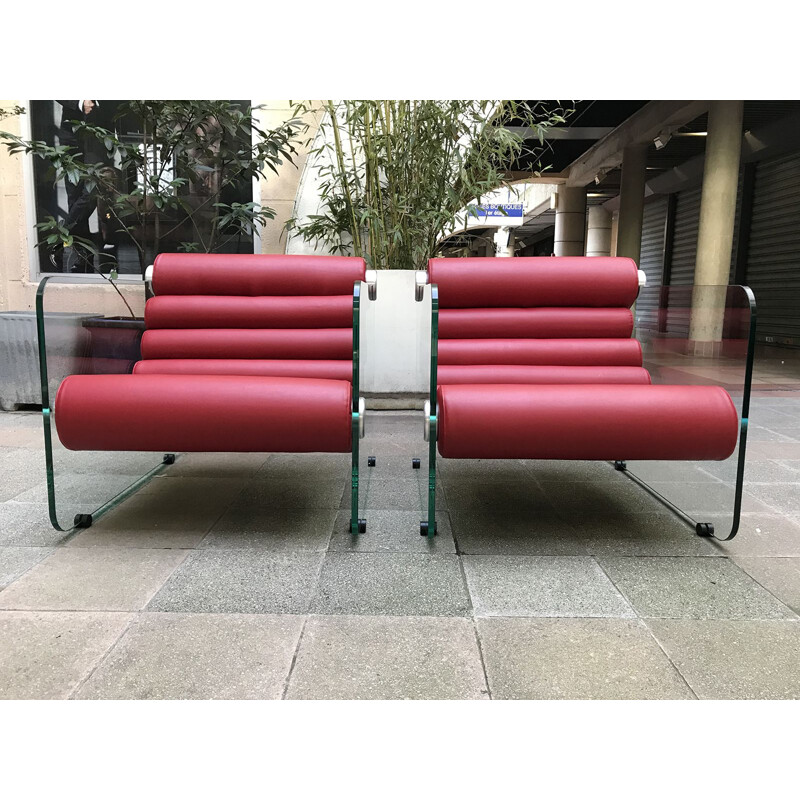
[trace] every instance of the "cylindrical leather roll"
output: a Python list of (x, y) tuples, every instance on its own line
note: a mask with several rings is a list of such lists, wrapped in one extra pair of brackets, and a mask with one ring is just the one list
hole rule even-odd
[(720, 387), (698, 386), (545, 385), (537, 386), (503, 385), (454, 385), (438, 387), (438, 448), (442, 456), (456, 458), (501, 458), (587, 460), (722, 460), (732, 455), (736, 446), (739, 424), (736, 410), (728, 393)]
[(539, 307), (557, 307), (630, 308), (639, 291), (637, 266), (632, 259), (611, 257), (520, 257), (516, 258), (474, 258), (430, 259), (429, 264), (429, 282), (438, 285), (440, 308)]
[(351, 328), (353, 321), (353, 299), (351, 294), (339, 296), (265, 297), (171, 295), (156, 296), (147, 301), (145, 309), (145, 320), (147, 329), (205, 329), (228, 328), (234, 329), (277, 328), (297, 329), (330, 328)]
[(645, 369), (640, 367), (541, 366), (501, 365), (444, 365), (437, 368), (438, 385), (463, 384), (634, 384), (646, 385), (651, 383), (650, 373)]
[(351, 386), (349, 382), (298, 378), (277, 378), (205, 375), (124, 375), (86, 376), (69, 376), (61, 384), (55, 400), (55, 422), (60, 441), (70, 450), (87, 450), (189, 452), (349, 452), (351, 445)]
[(454, 308), (441, 310), (439, 314), (439, 339), (502, 338), (630, 338), (633, 328), (633, 316), (629, 308)]
[(569, 366), (642, 366), (642, 352), (640, 343), (634, 339), (447, 339), (438, 341), (438, 357), (440, 365), (486, 365), (499, 364)]
[(281, 360), (249, 359), (154, 359), (138, 361), (133, 370), (136, 375), (159, 374), (241, 375), (283, 377), (298, 377), (352, 381), (353, 370), (351, 361), (337, 360), (312, 360), (290, 359)]
[(321, 329), (166, 329), (146, 331), (142, 339), (142, 359), (178, 358), (183, 359), (250, 359), (352, 359), (353, 337), (352, 330), (344, 328)]
[(260, 254), (244, 255), (173, 253), (162, 253), (155, 258), (153, 274), (153, 290), (156, 295), (231, 295), (236, 296), (333, 295), (352, 295), (355, 281), (364, 280), (366, 268), (364, 259), (351, 257), (305, 255), (274, 255)]

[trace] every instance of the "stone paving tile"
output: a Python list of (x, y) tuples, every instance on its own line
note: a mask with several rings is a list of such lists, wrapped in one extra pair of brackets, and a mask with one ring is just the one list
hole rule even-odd
[[(798, 472), (776, 461), (758, 461), (745, 464), (744, 485), (745, 490), (758, 497), (758, 484), (767, 483), (796, 483), (800, 478)], [(731, 483), (735, 482), (735, 471), (728, 470), (723, 473), (718, 463), (710, 462), (702, 469), (714, 476), (726, 479)]]
[[(710, 462), (632, 461), (628, 463), (629, 471), (648, 483), (652, 481), (663, 482), (696, 483), (714, 483), (718, 476), (732, 475), (735, 479), (736, 465), (728, 461), (720, 462)], [(613, 474), (626, 479), (625, 476), (613, 469)], [(710, 471), (709, 467), (717, 468), (716, 472)]]
[(452, 513), (452, 519), (459, 552), (466, 554), (491, 555), (587, 555), (585, 534), (551, 513), (547, 516), (541, 515), (494, 514)]
[(477, 620), (478, 631), (492, 695), (496, 699), (691, 699), (695, 696), (641, 621), (622, 619), (514, 619), (494, 618)]
[(349, 505), (349, 474), (333, 480), (328, 479), (317, 481), (313, 481), (304, 476), (293, 479), (268, 480), (254, 479), (243, 485), (241, 492), (236, 499), (237, 504), (245, 506), (265, 506), (273, 508), (308, 509), (339, 509), (346, 491)]
[(583, 617), (634, 617), (633, 610), (593, 559), (588, 557), (502, 556), (464, 556), (463, 563), (476, 616)]
[[(757, 556), (800, 556), (800, 526), (783, 516), (775, 514), (750, 514), (741, 514), (739, 529), (736, 536), (728, 541), (708, 540), (722, 555), (736, 556), (740, 555)], [(707, 515), (708, 520), (714, 523), (717, 535), (724, 536), (731, 530), (732, 518)]]
[(657, 500), (644, 490), (622, 475), (617, 481), (568, 483), (540, 482), (543, 492), (558, 514), (568, 520), (581, 521), (591, 513), (601, 513), (605, 515), (616, 515), (634, 513), (670, 513)]
[(50, 523), (47, 504), (19, 503), (12, 501), (0, 503), (0, 545), (5, 546), (43, 547), (58, 545), (64, 539), (65, 534), (54, 529)]
[(286, 696), (292, 699), (478, 699), (488, 697), (481, 661), (472, 621), (458, 618), (340, 616), (336, 617), (311, 617), (306, 625)]
[[(129, 474), (80, 473), (56, 476), (55, 485), (57, 507), (85, 505), (90, 510), (98, 508), (124, 491), (139, 479), (141, 475)], [(43, 480), (33, 487), (17, 495), (14, 499), (18, 502), (47, 504), (48, 500), (47, 480)]]
[(0, 547), (0, 589), (4, 588), (52, 552), (52, 548), (40, 547)]
[(326, 557), (316, 594), (311, 607), (311, 613), (322, 614), (464, 616), (469, 613), (469, 603), (457, 557), (453, 555), (428, 555), (404, 553), (332, 553)]
[[(734, 501), (734, 493), (733, 486), (718, 482), (701, 484), (670, 482), (651, 482), (650, 486), (691, 516), (703, 515), (703, 521), (708, 514), (732, 512)], [(753, 493), (751, 486), (742, 497), (742, 512), (762, 512), (769, 513), (773, 511)]]
[(800, 615), (800, 558), (779, 558), (735, 557), (735, 562), (760, 584)]
[[(507, 460), (497, 459), (450, 459), (438, 457), (436, 463), (437, 471), (445, 482), (454, 484), (460, 481), (472, 482), (481, 481), (497, 483), (502, 481), (517, 482), (530, 482), (531, 478), (530, 469), (525, 461), (511, 459)], [(424, 457), (427, 462), (427, 450)]]
[(777, 619), (794, 617), (793, 612), (774, 597), (727, 558), (651, 557), (601, 557), (599, 561), (604, 570), (641, 617), (652, 618), (738, 619)]
[(531, 460), (521, 462), (528, 472), (541, 483), (546, 484), (564, 482), (570, 483), (591, 482), (618, 482), (621, 477), (610, 462), (596, 461)]
[(256, 613), (303, 614), (307, 613), (312, 594), (317, 582), (323, 555), (315, 553), (281, 554), (249, 549), (245, 550), (202, 550), (191, 553), (183, 564), (173, 574), (147, 607), (147, 611), (222, 613)]
[(696, 694), (702, 699), (800, 699), (800, 621), (665, 620), (647, 620), (647, 624), (672, 661)]
[(533, 516), (538, 515), (552, 516), (554, 512), (553, 504), (545, 491), (532, 480), (528, 481), (489, 483), (479, 480), (447, 483), (447, 497), (448, 507), (451, 512), (482, 515), (502, 513), (512, 509), (516, 513), (527, 513)]
[(337, 512), (332, 509), (313, 510), (305, 509), (270, 508), (261, 506), (247, 507), (238, 503), (226, 511), (203, 540), (200, 547), (204, 549), (221, 548), (227, 549), (256, 548), (278, 552), (323, 551), (327, 549)]
[(260, 453), (185, 453), (179, 455), (175, 463), (169, 466), (164, 473), (170, 477), (188, 477), (207, 478), (215, 480), (235, 479), (239, 480), (248, 479), (254, 476), (267, 461), (268, 455)]
[[(409, 470), (409, 478), (391, 479), (372, 478), (367, 485), (361, 486), (360, 506), (364, 510), (386, 510), (409, 511), (417, 508), (416, 514), (427, 513), (428, 496), (427, 481), (420, 476), (415, 478)], [(448, 506), (447, 493), (441, 482), (437, 482), (436, 493), (436, 509), (446, 510)], [(341, 508), (349, 508), (351, 504), (349, 486), (341, 501)]]
[(1, 447), (0, 452), (0, 475), (3, 479), (0, 483), (0, 502), (13, 499), (37, 485), (45, 478), (45, 464), (43, 452), (37, 452), (22, 448)]
[[(751, 484), (747, 486), (747, 494), (757, 496), (761, 502), (767, 506), (769, 511), (776, 512), (795, 520), (800, 520), (800, 482), (793, 483)], [(758, 510), (746, 508), (743, 504), (743, 511)]]
[(349, 480), (351, 465), (351, 453), (282, 453), (270, 455), (263, 463), (257, 471), (254, 478), (264, 482), (293, 480), (302, 481), (312, 481), (328, 480), (345, 482)]
[(133, 618), (132, 614), (91, 612), (32, 612), (4, 611), (0, 614), (0, 699), (65, 699), (91, 671), (123, 632)]
[(657, 556), (718, 556), (722, 554), (710, 542), (708, 538), (698, 536), (693, 529), (673, 514), (632, 514), (621, 516), (611, 516), (603, 514), (589, 518), (579, 526), (585, 539), (585, 550), (592, 555)]
[(187, 550), (150, 550), (126, 548), (59, 548), (0, 593), (0, 609), (136, 611), (143, 607), (186, 556)]
[(448, 553), (456, 553), (448, 512), (437, 512), (437, 524), (438, 532), (434, 537), (421, 536), (419, 532), (421, 519), (420, 513), (412, 511), (390, 511), (369, 509), (365, 512), (367, 521), (367, 530), (365, 534), (354, 535), (349, 532), (350, 511), (340, 511), (337, 517), (329, 548), (331, 552), (335, 551), (360, 553), (373, 552)]
[[(66, 541), (65, 546), (69, 548), (82, 548), (105, 547), (151, 549), (192, 549), (198, 547), (206, 535), (206, 525), (200, 524), (196, 529), (176, 530), (156, 528), (136, 528), (130, 527), (132, 520), (119, 516), (107, 522), (108, 518), (103, 516), (89, 527)], [(116, 525), (125, 525), (129, 527), (116, 528)]]
[(281, 699), (303, 623), (303, 617), (290, 615), (194, 614), (164, 614), (141, 614), (75, 696), (80, 699)]

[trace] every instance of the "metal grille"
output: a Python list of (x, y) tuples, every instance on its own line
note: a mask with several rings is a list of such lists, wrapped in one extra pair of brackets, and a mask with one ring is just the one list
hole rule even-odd
[(695, 267), (701, 193), (701, 187), (679, 192), (677, 198), (675, 217), (675, 225), (669, 285), (693, 285)]
[[(668, 200), (667, 196), (660, 196), (643, 206), (642, 237), (639, 266), (647, 275), (647, 287), (661, 286), (662, 282), (664, 259), (664, 239)], [(636, 329), (656, 329), (658, 314), (658, 297), (656, 292), (646, 292), (641, 294), (636, 303)]]
[(763, 161), (756, 168), (752, 215), (746, 277), (747, 283), (754, 291), (758, 308), (757, 338), (761, 342), (779, 345), (800, 346), (800, 152)]

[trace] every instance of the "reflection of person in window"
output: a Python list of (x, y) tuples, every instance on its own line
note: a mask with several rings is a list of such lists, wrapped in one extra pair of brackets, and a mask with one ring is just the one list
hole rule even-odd
[[(61, 143), (77, 148), (77, 156), (87, 164), (98, 163), (110, 164), (108, 155), (103, 144), (92, 135), (73, 131), (74, 123), (84, 122), (105, 127), (98, 119), (100, 102), (96, 100), (60, 100), (56, 101), (62, 106), (62, 117), (60, 133)], [(90, 226), (90, 220), (97, 208), (96, 191), (88, 191), (83, 180), (74, 184), (65, 177), (65, 185), (68, 203), (68, 212), (63, 224), (73, 235), (88, 239), (93, 238)], [(93, 272), (93, 259), (91, 255), (82, 254), (74, 248), (66, 248), (63, 254), (63, 272)]]

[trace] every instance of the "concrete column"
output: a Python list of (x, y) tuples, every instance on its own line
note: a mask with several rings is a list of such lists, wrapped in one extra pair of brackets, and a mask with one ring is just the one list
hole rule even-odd
[(640, 259), (646, 166), (646, 145), (641, 144), (624, 147), (623, 154), (616, 256), (633, 258), (638, 265)]
[(586, 191), (584, 187), (568, 187), (560, 185), (557, 191), (557, 201), (554, 240), (554, 251), (556, 256), (583, 256), (586, 221)]
[(586, 256), (609, 256), (611, 252), (611, 241), (612, 225), (611, 214), (598, 204), (588, 207), (588, 224), (586, 242)]
[(617, 255), (618, 231), (619, 215), (617, 211), (612, 214), (610, 249), (610, 253), (613, 257)]
[(714, 355), (718, 350), (722, 335), (725, 299), (730, 270), (742, 137), (743, 101), (713, 101), (709, 108), (696, 259), (690, 333), (691, 350), (699, 355)]

